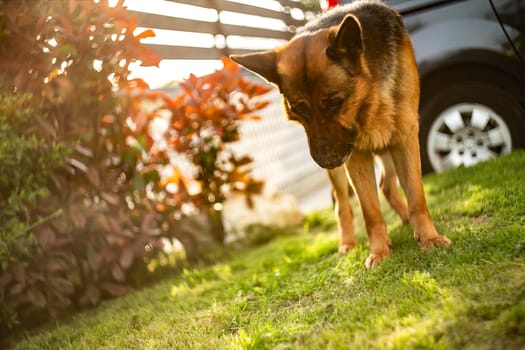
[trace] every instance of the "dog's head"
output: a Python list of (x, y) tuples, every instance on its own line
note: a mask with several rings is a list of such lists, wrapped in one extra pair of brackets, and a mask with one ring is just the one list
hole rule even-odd
[(341, 23), (337, 26), (301, 34), (295, 37), (285, 45), (274, 50), (230, 57), (236, 62), (260, 75), (270, 82), (278, 86), (283, 96), (285, 108), (289, 119), (301, 123), (305, 128), (312, 158), (323, 168), (333, 168), (342, 165), (352, 152), (354, 141), (359, 130), (359, 118), (363, 108), (367, 108), (364, 102), (369, 89), (368, 72), (363, 55), (363, 40), (360, 23), (354, 15), (347, 15)]

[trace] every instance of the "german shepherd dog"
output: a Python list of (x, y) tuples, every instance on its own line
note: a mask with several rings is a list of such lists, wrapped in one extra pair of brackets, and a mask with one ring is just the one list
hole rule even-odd
[[(339, 252), (344, 253), (356, 246), (349, 192), (349, 179), (359, 199), (367, 230), (370, 252), (365, 264), (367, 268), (375, 266), (391, 254), (391, 244), (380, 208), (374, 173), (374, 154), (382, 159), (384, 168), (383, 193), (404, 222), (413, 224), (415, 240), (423, 247), (449, 246), (451, 240), (438, 234), (429, 214), (423, 190), (418, 139), (419, 78), (411, 41), (398, 13), (379, 0), (361, 0), (326, 12), (307, 24), (286, 44), (274, 50), (231, 56), (233, 60), (279, 87), (288, 118), (303, 125), (306, 132), (311, 156), (318, 165), (327, 170), (334, 188), (340, 235)], [(407, 198), (408, 209), (397, 188), (397, 175)]]

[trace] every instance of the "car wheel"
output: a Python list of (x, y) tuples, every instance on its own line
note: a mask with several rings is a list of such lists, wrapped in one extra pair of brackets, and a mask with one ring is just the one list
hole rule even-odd
[(523, 142), (520, 138), (524, 138), (524, 123), (522, 118), (525, 114), (517, 98), (497, 85), (491, 85), (485, 82), (465, 82), (455, 83), (451, 82), (450, 86), (432, 90), (432, 94), (427, 94), (421, 100), (420, 143), (422, 166), (423, 172), (441, 172), (445, 170), (462, 166), (471, 166), (483, 161), (509, 153)]

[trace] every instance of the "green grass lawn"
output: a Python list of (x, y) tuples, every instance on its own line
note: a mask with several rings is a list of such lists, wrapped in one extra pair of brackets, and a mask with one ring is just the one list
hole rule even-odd
[(328, 210), (312, 214), (302, 229), (282, 236), (263, 246), (247, 251), (233, 253), (214, 265), (189, 271), (122, 298), (105, 302), (96, 309), (86, 311), (47, 327), (36, 335), (28, 335), (14, 346), (18, 349), (417, 349), (525, 349), (525, 152), (518, 153), (468, 169), (461, 169), (425, 178), (425, 187), (430, 209), (439, 230), (454, 241), (449, 248), (423, 251), (416, 245), (410, 228), (402, 226), (399, 219), (387, 212), (394, 254), (374, 270), (366, 270), (363, 265), (369, 250), (363, 228), (358, 229), (360, 245), (346, 256), (337, 256), (337, 235), (333, 216)]

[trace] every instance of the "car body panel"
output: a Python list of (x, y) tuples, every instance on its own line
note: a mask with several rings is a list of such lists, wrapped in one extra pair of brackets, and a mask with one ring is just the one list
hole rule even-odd
[[(386, 0), (386, 3), (396, 8), (401, 14), (412, 39), (419, 69), (422, 80), (435, 71), (458, 64), (476, 64), (492, 66), (514, 76), (521, 84), (525, 84), (525, 64), (523, 58), (525, 47), (525, 0)], [(350, 0), (341, 0), (341, 4), (350, 3)]]
[[(519, 29), (509, 24), (504, 24), (504, 31), (497, 17), (489, 0), (478, 0), (437, 2), (436, 6), (428, 7), (430, 1), (426, 0), (427, 7), (422, 10), (403, 13), (403, 19), (411, 35), (422, 81), (432, 72), (452, 65), (463, 64), (473, 64), (488, 65), (503, 70), (521, 80), (525, 79), (525, 69), (517, 52), (514, 45), (510, 43), (508, 37), (518, 43), (523, 39)], [(525, 2), (521, 0), (504, 0), (503, 2)]]
[[(496, 12), (497, 16), (501, 23), (503, 23), (504, 28), (513, 44), (515, 50), (520, 57), (521, 63), (525, 65), (525, 1), (521, 0), (490, 0), (492, 5)], [(509, 32), (508, 28), (512, 28), (513, 30)]]

